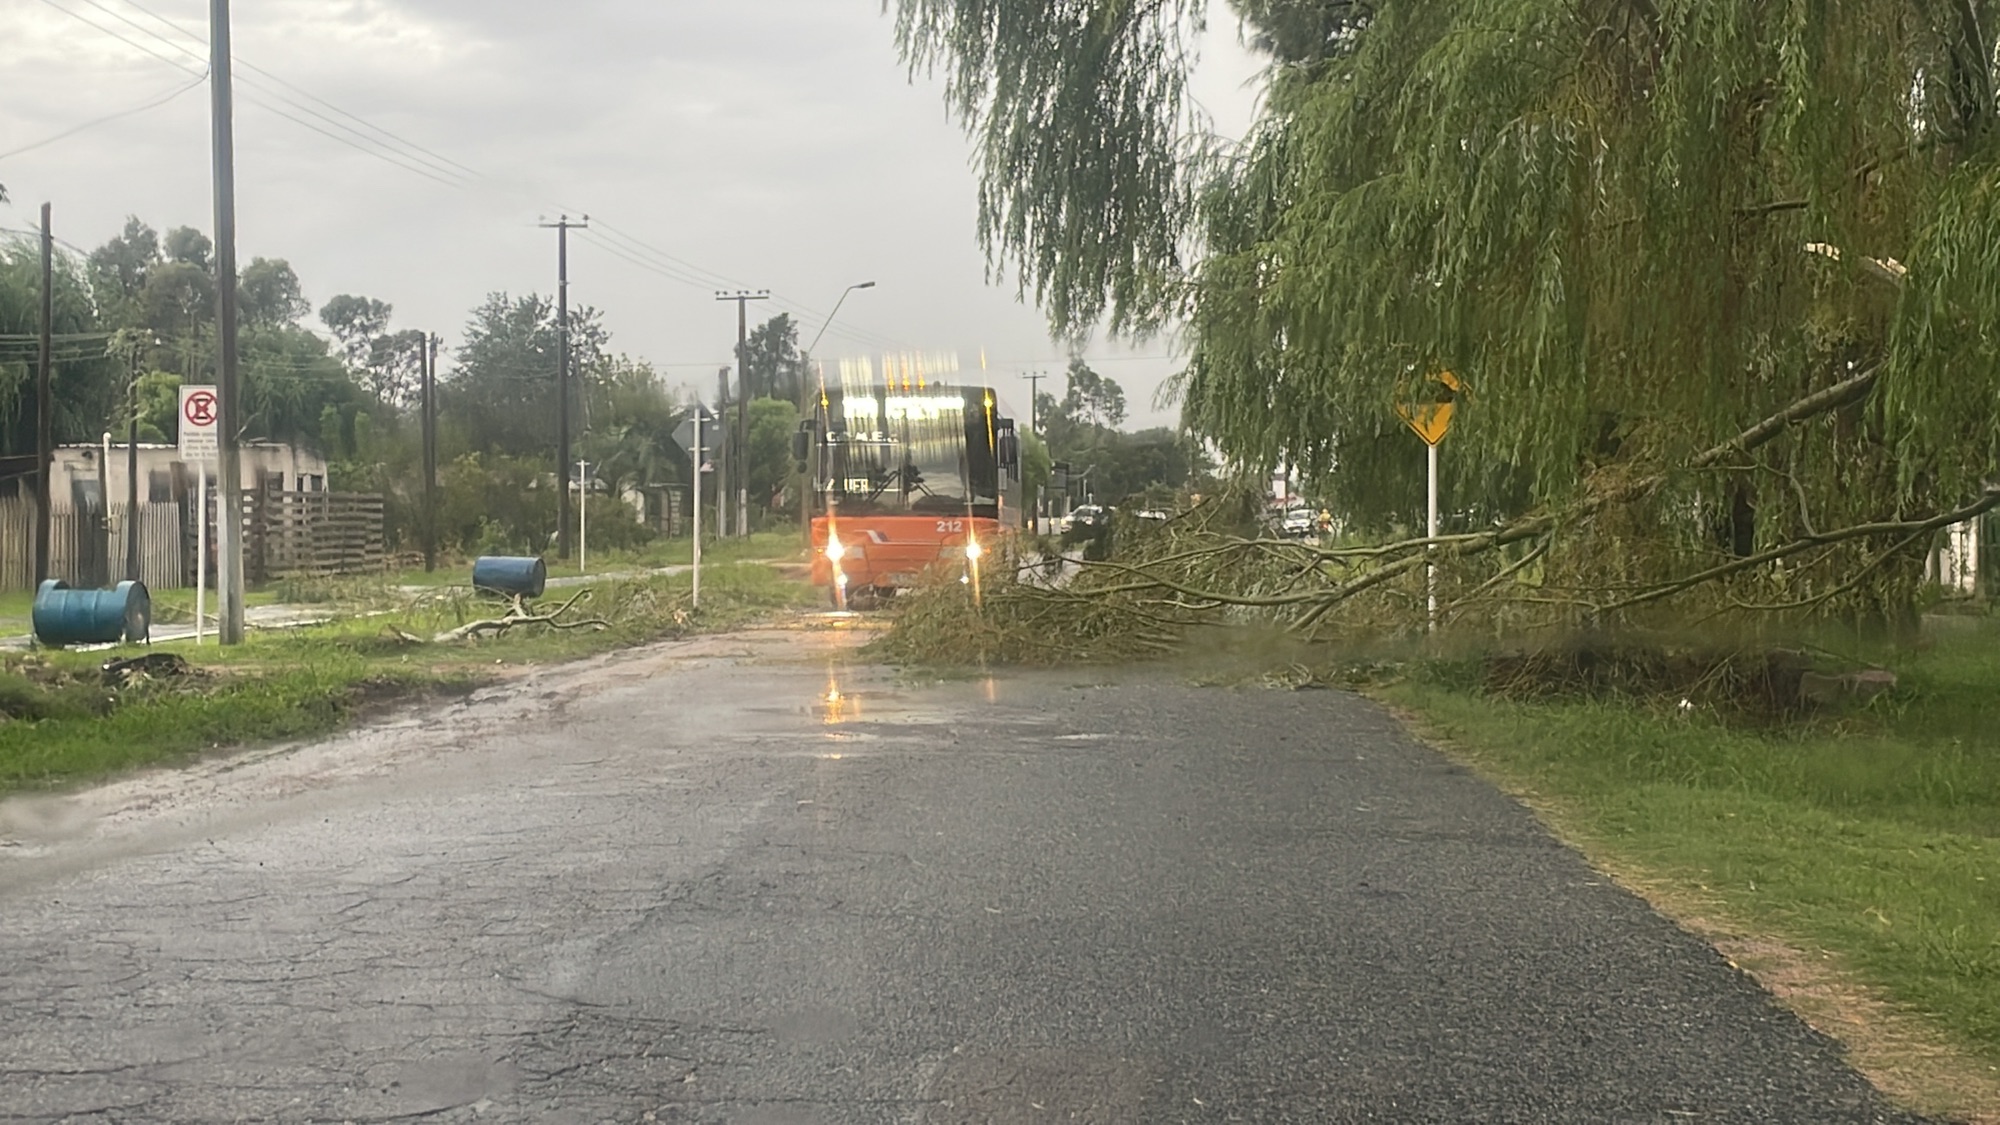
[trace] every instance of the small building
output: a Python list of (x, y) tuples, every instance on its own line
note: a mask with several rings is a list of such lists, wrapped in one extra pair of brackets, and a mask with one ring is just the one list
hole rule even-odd
[[(100, 508), (122, 508), (128, 494), (128, 446), (117, 442), (94, 445), (66, 445), (56, 448), (51, 468), (51, 512)], [(287, 443), (254, 441), (240, 445), (240, 487), (245, 491), (326, 492), (328, 466), (323, 454)], [(195, 466), (181, 459), (178, 445), (142, 443), (137, 447), (140, 504), (179, 502), (196, 493)], [(33, 478), (17, 479), (21, 496), (32, 495)], [(208, 475), (211, 490), (218, 485), (212, 466)]]
[[(138, 509), (127, 511), (128, 459), (134, 451), (122, 443), (59, 446), (52, 457), (50, 487), (50, 574), (78, 586), (100, 586), (123, 574), (129, 550), (137, 550), (140, 577), (152, 588), (174, 588), (191, 581), (195, 570), (197, 467), (181, 459), (178, 445), (140, 444), (137, 448)], [(319, 567), (318, 526), (338, 506), (327, 492), (327, 462), (319, 453), (285, 443), (249, 441), (241, 446), (241, 487), (245, 494), (246, 572), (265, 576), (294, 566)], [(0, 458), (0, 591), (33, 589), (36, 527), (35, 459), (31, 456)], [(380, 562), (381, 501), (376, 497), (355, 529), (360, 545), (329, 566), (364, 566)], [(220, 500), (215, 473), (210, 467), (207, 516), (211, 525)]]

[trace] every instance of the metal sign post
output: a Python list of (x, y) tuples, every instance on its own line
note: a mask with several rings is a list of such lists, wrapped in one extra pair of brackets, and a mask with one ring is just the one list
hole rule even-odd
[(212, 385), (183, 385), (180, 389), (178, 423), (179, 451), (181, 460), (194, 466), (197, 477), (197, 541), (195, 615), (195, 642), (198, 646), (203, 638), (208, 557), (208, 521), (207, 478), (210, 464), (218, 460), (220, 407), (217, 387)]
[(202, 641), (204, 626), (208, 538), (207, 466), (197, 462), (197, 549), (195, 593), (195, 643), (198, 647)]
[(579, 536), (578, 557), (580, 574), (587, 573), (587, 504), (589, 491), (587, 474), (589, 463), (583, 459), (577, 462), (579, 499), (578, 504)]
[(1428, 400), (1412, 405), (1399, 405), (1396, 412), (1427, 445), (1427, 555), (1426, 570), (1427, 630), (1434, 632), (1437, 627), (1437, 604), (1435, 563), (1429, 560), (1434, 554), (1439, 533), (1439, 445), (1449, 431), (1454, 416), (1456, 398), (1464, 389), (1462, 382), (1450, 371), (1442, 371), (1431, 378)]

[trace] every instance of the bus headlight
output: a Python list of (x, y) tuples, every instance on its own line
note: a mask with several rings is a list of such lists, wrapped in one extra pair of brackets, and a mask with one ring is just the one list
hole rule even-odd
[(975, 561), (979, 559), (983, 553), (983, 548), (975, 538), (967, 541), (964, 551), (967, 559)]
[(825, 554), (828, 559), (838, 563), (845, 555), (845, 548), (836, 535), (830, 534), (825, 550)]

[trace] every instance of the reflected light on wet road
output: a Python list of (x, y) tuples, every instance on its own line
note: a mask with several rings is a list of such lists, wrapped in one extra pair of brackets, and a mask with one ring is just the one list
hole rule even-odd
[(859, 698), (845, 694), (841, 690), (836, 670), (829, 668), (826, 690), (818, 697), (817, 706), (823, 724), (831, 726), (838, 725), (858, 719), (861, 711)]

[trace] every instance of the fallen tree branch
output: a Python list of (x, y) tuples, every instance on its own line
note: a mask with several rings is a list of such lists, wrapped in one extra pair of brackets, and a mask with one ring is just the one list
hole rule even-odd
[(608, 628), (609, 623), (600, 619), (590, 619), (566, 622), (558, 620), (562, 615), (581, 602), (589, 600), (593, 590), (585, 588), (548, 613), (540, 614), (529, 613), (521, 595), (513, 595), (509, 612), (503, 617), (474, 621), (435, 635), (432, 643), (449, 643), (473, 638), (490, 633), (496, 635), (516, 627), (532, 625), (546, 625), (554, 629), (563, 630), (587, 627)]
[(1887, 521), (1856, 525), (1794, 540), (1773, 548), (1717, 566), (1604, 607), (1609, 612), (1651, 602), (1750, 568), (1774, 562), (1814, 547), (1859, 538), (1901, 534), (1918, 536), (1967, 521), (2000, 505), (2000, 487), (1989, 486), (1978, 502), (1919, 521)]

